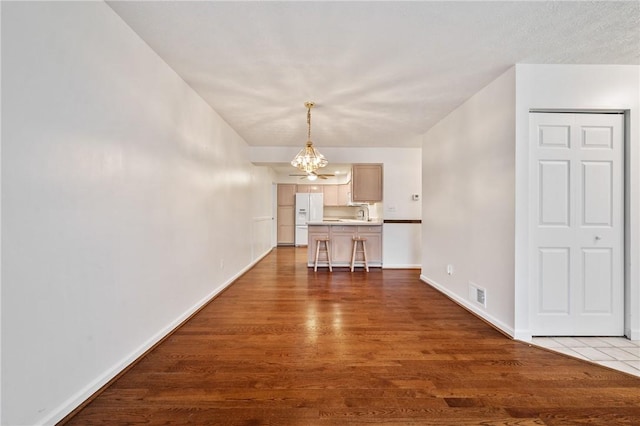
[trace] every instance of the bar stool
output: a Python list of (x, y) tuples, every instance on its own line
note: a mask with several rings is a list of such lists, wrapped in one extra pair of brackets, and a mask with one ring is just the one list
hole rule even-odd
[[(366, 238), (353, 236), (353, 244), (351, 264), (350, 267), (352, 273), (354, 270), (356, 258), (357, 253), (363, 253), (363, 265), (366, 271), (369, 272), (369, 268), (367, 259), (366, 248)], [(358, 243), (361, 243), (362, 250), (358, 250)]]
[[(316, 248), (314, 266), (314, 271), (317, 271), (319, 256), (321, 251), (325, 253), (327, 258), (328, 263), (329, 271), (332, 272), (331, 256), (330, 251), (330, 241), (329, 237), (321, 237), (316, 240)], [(324, 243), (324, 248), (325, 249), (321, 250), (322, 243)]]

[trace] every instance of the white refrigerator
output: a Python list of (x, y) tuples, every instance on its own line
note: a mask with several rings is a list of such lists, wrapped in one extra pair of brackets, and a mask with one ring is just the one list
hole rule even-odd
[(306, 246), (308, 243), (308, 229), (307, 222), (322, 221), (323, 219), (323, 193), (296, 193), (295, 220), (295, 246)]

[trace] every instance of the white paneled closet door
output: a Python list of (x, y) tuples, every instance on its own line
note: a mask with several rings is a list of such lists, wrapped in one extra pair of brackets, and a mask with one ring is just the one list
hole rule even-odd
[(623, 207), (624, 159), (623, 114), (543, 113), (530, 113), (531, 172), (531, 229), (532, 327), (532, 335), (597, 336), (621, 336), (624, 332), (623, 236), (624, 232)]

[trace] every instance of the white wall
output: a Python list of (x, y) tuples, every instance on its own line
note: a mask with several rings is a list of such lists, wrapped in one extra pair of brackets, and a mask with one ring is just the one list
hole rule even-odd
[[(530, 292), (528, 219), (529, 215), (529, 110), (534, 109), (571, 110), (627, 110), (625, 261), (625, 334), (635, 340), (640, 339), (640, 67), (604, 65), (517, 65), (485, 88), (439, 123), (426, 134), (423, 146), (423, 279), (516, 338), (530, 340), (529, 317)], [(487, 289), (487, 310), (471, 302), (467, 286), (469, 281)], [(454, 275), (446, 275), (447, 264), (454, 265)]]
[[(514, 274), (515, 134), (515, 70), (512, 68), (479, 92), (437, 124), (424, 137), (422, 155), (423, 214), (422, 219), (422, 279), (510, 334), (513, 334), (514, 300)], [(469, 299), (469, 282), (486, 289), (486, 309)], [(447, 275), (447, 265), (453, 265), (453, 275)]]
[[(422, 202), (412, 200), (411, 194), (422, 194), (421, 161), (421, 148), (348, 148), (322, 147), (321, 142), (316, 142), (323, 155), (332, 163), (384, 163), (384, 170), (383, 219), (413, 219), (417, 220), (421, 219)], [(388, 268), (412, 267), (419, 268), (421, 255), (420, 240), (420, 224), (393, 224), (383, 228), (383, 267)], [(257, 163), (285, 163), (290, 161), (300, 149), (299, 147), (250, 147), (250, 159)]]
[(422, 247), (421, 228), (421, 223), (385, 223), (383, 226), (383, 256), (385, 269), (407, 269), (405, 268), (419, 269), (421, 264)]
[(265, 170), (250, 165), (247, 144), (211, 109), (103, 2), (2, 2), (2, 425), (27, 425), (56, 422), (271, 248), (271, 180)]
[(628, 110), (626, 165), (626, 184), (627, 202), (625, 209), (627, 224), (625, 231), (626, 270), (625, 283), (625, 334), (636, 340), (640, 338), (640, 66), (600, 65), (516, 65), (516, 162), (517, 166), (516, 181), (516, 252), (515, 271), (516, 275), (515, 310), (516, 337), (525, 340), (531, 337), (529, 318), (530, 289), (529, 282), (529, 236), (528, 231), (529, 209), (528, 197), (529, 185), (529, 110), (535, 109), (580, 110)]

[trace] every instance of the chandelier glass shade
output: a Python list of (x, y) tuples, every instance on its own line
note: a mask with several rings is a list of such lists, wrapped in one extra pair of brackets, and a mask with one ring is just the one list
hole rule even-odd
[(303, 147), (291, 162), (291, 165), (308, 174), (310, 174), (316, 171), (320, 168), (325, 166), (329, 163), (324, 156), (316, 149), (315, 149), (311, 140), (311, 115), (310, 111), (314, 104), (313, 102), (305, 102), (307, 110), (308, 138), (305, 147)]
[(324, 156), (317, 150), (313, 146), (311, 141), (308, 141), (305, 147), (300, 150), (300, 151), (291, 162), (293, 166), (307, 173), (311, 173), (328, 164), (328, 162)]

